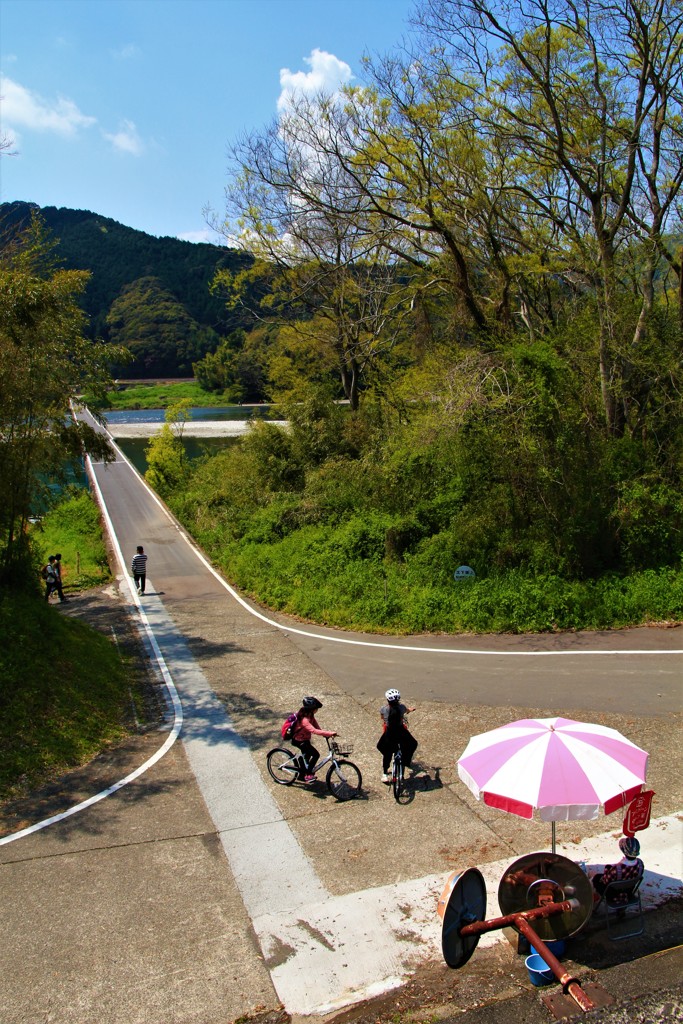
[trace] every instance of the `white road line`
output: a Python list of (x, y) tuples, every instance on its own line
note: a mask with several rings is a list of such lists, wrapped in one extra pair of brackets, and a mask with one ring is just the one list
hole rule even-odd
[(107, 431), (110, 441), (122, 458), (139, 478), (150, 494), (198, 558), (215, 578), (242, 607), (252, 615), (270, 626), (286, 633), (293, 633), (317, 640), (356, 646), (373, 647), (381, 649), (429, 653), (479, 656), (514, 657), (548, 657), (586, 655), (599, 656), (612, 655), (683, 655), (683, 649), (677, 650), (660, 649), (656, 650), (634, 649), (614, 650), (506, 651), (481, 649), (477, 650), (462, 648), (439, 648), (416, 645), (406, 645), (326, 635), (277, 622), (250, 606), (217, 571), (183, 528), (175, 519), (116, 443), (111, 434)]
[(173, 728), (162, 747), (149, 759), (131, 773), (105, 790), (100, 792), (62, 812), (15, 833), (0, 838), (0, 846), (3, 846), (50, 826), (86, 809), (96, 803), (110, 796), (143, 774), (163, 757), (174, 743), (180, 730), (180, 721)]
[[(171, 699), (174, 713), (173, 728), (162, 747), (140, 767), (119, 782), (69, 809), (0, 840), (0, 845), (5, 845), (73, 815), (111, 795), (143, 774), (165, 755), (177, 739), (184, 721), (180, 692), (186, 712), (182, 740), (194, 775), (229, 862), (233, 876), (250, 917), (265, 913), (290, 912), (299, 905), (301, 892), (307, 892), (307, 898), (323, 901), (330, 897), (262, 779), (247, 744), (236, 732), (223, 706), (216, 697), (182, 637), (177, 632), (160, 599), (150, 594), (143, 609), (138, 595), (127, 573), (119, 541), (92, 468), (87, 466), (118, 562), (143, 625)], [(166, 658), (174, 665), (174, 679), (169, 671)], [(163, 637), (164, 657), (157, 636)]]
[(180, 700), (172, 678), (145, 613), (140, 604), (137, 593), (125, 571), (125, 565), (119, 543), (90, 463), (89, 457), (86, 457), (86, 468), (90, 469), (90, 476), (98, 495), (100, 507), (118, 560), (128, 585), (132, 600), (136, 604), (145, 635), (153, 653), (157, 667), (163, 679), (173, 711), (174, 719), (170, 733), (160, 748), (146, 761), (131, 773), (111, 786), (66, 810), (34, 824), (15, 833), (0, 838), (0, 847), (32, 834), (82, 811), (108, 797), (141, 776), (160, 760), (174, 744), (180, 732), (183, 721), (183, 712)]

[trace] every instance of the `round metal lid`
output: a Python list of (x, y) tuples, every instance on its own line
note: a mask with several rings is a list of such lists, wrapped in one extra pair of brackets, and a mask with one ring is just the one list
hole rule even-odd
[(442, 949), (444, 960), (450, 968), (459, 968), (465, 965), (475, 950), (479, 941), (479, 935), (462, 937), (459, 930), (472, 922), (485, 920), (486, 912), (486, 888), (483, 876), (478, 868), (469, 868), (459, 873), (455, 872), (450, 875), (437, 906), (438, 913), (442, 920)]
[(561, 902), (571, 899), (578, 900), (578, 905), (575, 909), (530, 921), (530, 925), (542, 940), (564, 939), (578, 932), (590, 918), (593, 907), (593, 890), (591, 882), (578, 864), (563, 856), (546, 852), (527, 854), (511, 864), (503, 874), (499, 885), (498, 898), (503, 915), (518, 913), (536, 908), (550, 902)]

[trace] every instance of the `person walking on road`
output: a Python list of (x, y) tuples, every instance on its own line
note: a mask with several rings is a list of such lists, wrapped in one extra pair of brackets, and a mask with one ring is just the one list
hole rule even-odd
[(331, 738), (337, 735), (334, 731), (324, 730), (320, 728), (315, 716), (315, 712), (322, 708), (322, 703), (316, 698), (312, 696), (305, 696), (302, 702), (302, 706), (297, 713), (297, 719), (292, 732), (292, 742), (301, 752), (299, 777), (301, 781), (308, 784), (316, 780), (312, 771), (319, 758), (319, 752), (310, 741), (311, 735), (318, 735)]
[(145, 593), (147, 556), (142, 545), (138, 545), (131, 564), (131, 570), (137, 591), (140, 595)]

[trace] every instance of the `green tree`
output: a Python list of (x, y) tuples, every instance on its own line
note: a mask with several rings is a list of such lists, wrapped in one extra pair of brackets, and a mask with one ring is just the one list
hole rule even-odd
[(86, 450), (101, 460), (114, 457), (103, 435), (72, 417), (72, 404), (85, 389), (103, 403), (111, 382), (109, 368), (110, 360), (124, 357), (121, 351), (84, 339), (85, 320), (77, 302), (88, 280), (88, 273), (58, 270), (53, 257), (54, 243), (48, 238), (39, 217), (35, 216), (26, 232), (10, 244), (6, 242), (0, 253), (0, 583), (25, 579), (29, 550), (26, 529), (27, 521), (45, 498), (49, 484), (61, 481), (68, 462), (78, 460)]
[(245, 401), (263, 401), (266, 396), (266, 369), (263, 364), (263, 353), (259, 353), (261, 332), (257, 330), (249, 335), (243, 329), (232, 333), (222, 340), (214, 352), (210, 352), (201, 360), (193, 365), (193, 371), (198, 382), (206, 391), (223, 392), (227, 401), (241, 403)]
[[(358, 408), (361, 384), (383, 355), (395, 345), (405, 318), (410, 315), (412, 293), (407, 268), (400, 281), (392, 252), (379, 244), (383, 226), (356, 185), (355, 174), (348, 171), (352, 148), (341, 162), (331, 151), (334, 138), (342, 137), (337, 128), (350, 120), (342, 104), (324, 94), (315, 98), (297, 97), (279, 119), (263, 131), (246, 136), (232, 149), (238, 173), (227, 188), (229, 220), (222, 229), (229, 235), (239, 232), (241, 244), (276, 271), (267, 304), (271, 317), (276, 312), (282, 322), (295, 320), (295, 327), (313, 346), (329, 349), (345, 398), (354, 410)], [(263, 303), (260, 315), (269, 315)]]
[(218, 344), (218, 337), (210, 327), (200, 327), (174, 295), (155, 277), (149, 276), (137, 280), (125, 286), (112, 305), (107, 318), (107, 325), (112, 342), (127, 347), (133, 357), (132, 372), (143, 373), (150, 376), (165, 374), (173, 376), (190, 373), (192, 363)]
[(145, 450), (148, 467), (144, 476), (161, 497), (166, 498), (181, 487), (188, 478), (190, 469), (190, 463), (183, 444), (184, 425), (190, 417), (190, 400), (183, 400), (168, 407), (165, 414), (165, 422), (159, 433), (152, 437)]
[[(424, 0), (420, 18), (433, 49), (425, 58), (428, 69), (459, 83), (465, 78), (481, 135), (505, 157), (508, 175), (502, 187), (514, 196), (533, 224), (544, 224), (548, 255), (546, 274), (561, 274), (570, 285), (593, 295), (599, 326), (597, 359), (605, 424), (616, 437), (637, 425), (653, 391), (638, 387), (640, 356), (653, 325), (656, 277), (665, 266), (682, 281), (681, 255), (666, 235), (683, 182), (683, 11), (678, 0), (626, 0), (619, 4), (564, 0), (549, 5), (543, 0), (513, 0), (505, 5), (479, 0)], [(683, 308), (678, 309), (681, 339), (683, 343)], [(631, 316), (622, 315), (625, 297)]]

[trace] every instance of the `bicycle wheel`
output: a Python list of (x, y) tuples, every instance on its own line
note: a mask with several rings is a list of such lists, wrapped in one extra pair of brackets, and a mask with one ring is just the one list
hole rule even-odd
[(327, 772), (326, 781), (329, 790), (337, 800), (344, 801), (352, 799), (360, 793), (362, 782), (361, 772), (353, 762), (342, 760), (336, 760)]
[(298, 776), (298, 770), (295, 759), (298, 755), (291, 751), (283, 748), (274, 748), (267, 755), (267, 766), (269, 774), (275, 782), (281, 785), (292, 785)]
[(404, 780), (404, 767), (402, 758), (396, 758), (395, 756), (393, 765), (392, 782), (393, 794), (397, 803), (400, 799), (403, 788)]

